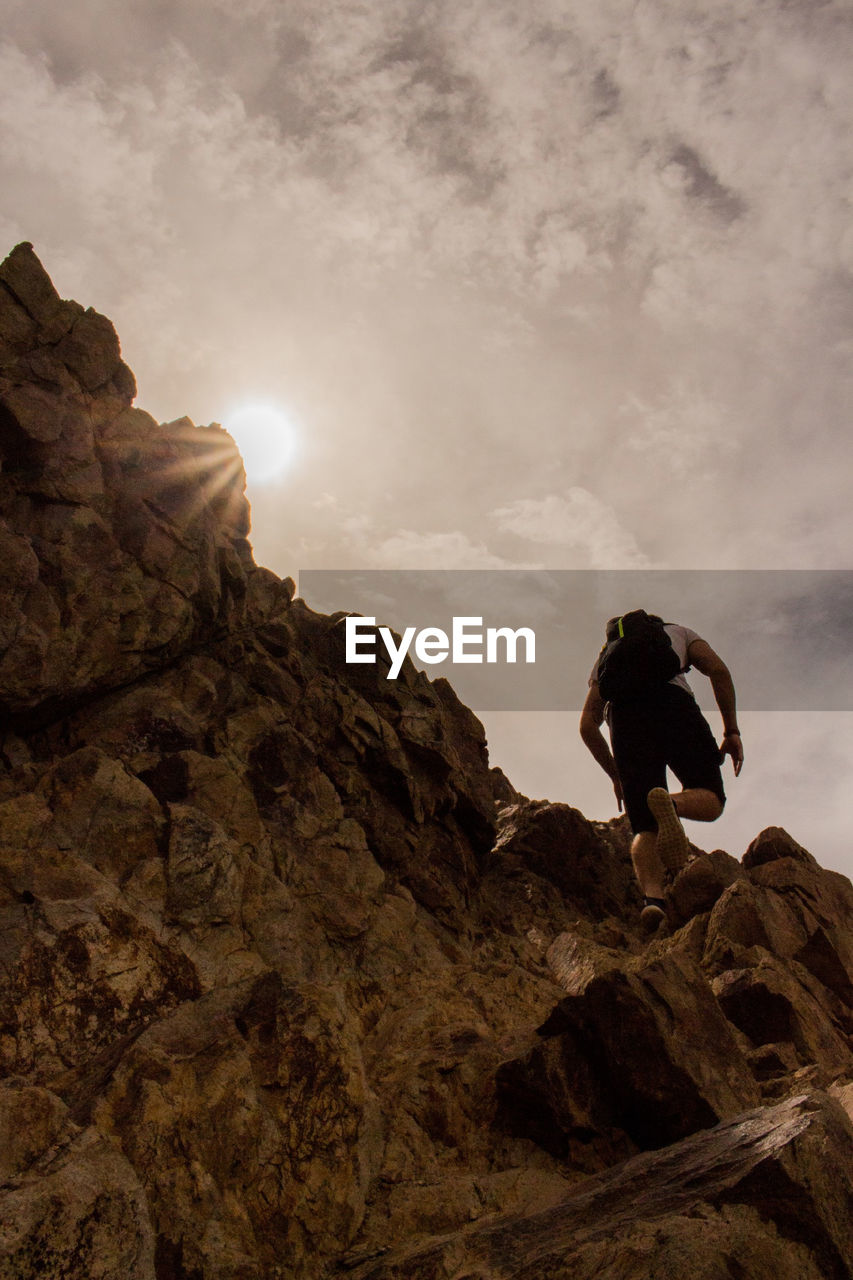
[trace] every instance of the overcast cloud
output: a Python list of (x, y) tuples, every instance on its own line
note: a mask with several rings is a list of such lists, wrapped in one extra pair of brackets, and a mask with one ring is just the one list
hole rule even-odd
[[(221, 420), (243, 400), (264, 399), (290, 409), (303, 437), (295, 466), (277, 485), (251, 489), (256, 558), (284, 575), (309, 567), (553, 568), (842, 567), (849, 565), (853, 319), (853, 241), (851, 153), (853, 11), (845, 1), (530, 0), (523, 6), (491, 0), (343, 4), (330, 0), (110, 0), (4, 0), (0, 66), (1, 247), (31, 239), (61, 292), (111, 316), (139, 382), (139, 403), (162, 419)], [(825, 753), (837, 779), (853, 765), (848, 718)]]

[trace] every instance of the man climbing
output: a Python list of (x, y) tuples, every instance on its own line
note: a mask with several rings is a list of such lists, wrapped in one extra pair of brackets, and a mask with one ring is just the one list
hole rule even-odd
[[(633, 835), (631, 850), (633, 866), (645, 900), (641, 918), (647, 929), (655, 928), (665, 916), (665, 873), (675, 874), (686, 864), (689, 844), (680, 820), (715, 821), (722, 812), (726, 801), (720, 765), (729, 754), (737, 777), (743, 765), (743, 748), (737, 722), (735, 688), (727, 665), (695, 631), (681, 625), (664, 623), (659, 617), (637, 610), (607, 622), (606, 642), (589, 678), (589, 687), (580, 722), (581, 737), (595, 759), (612, 780), (619, 809), (625, 808)], [(710, 679), (723, 722), (723, 739), (718, 746), (684, 676), (691, 665)], [(684, 788), (670, 795), (666, 782), (668, 766)], [(599, 728), (606, 718), (610, 732), (612, 752)]]

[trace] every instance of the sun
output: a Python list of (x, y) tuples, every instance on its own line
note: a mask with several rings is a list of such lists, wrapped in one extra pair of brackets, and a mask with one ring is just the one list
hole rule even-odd
[(248, 482), (259, 484), (271, 482), (282, 476), (292, 463), (297, 447), (297, 432), (293, 421), (285, 411), (266, 404), (243, 405), (228, 415), (223, 424), (236, 443), (242, 456)]

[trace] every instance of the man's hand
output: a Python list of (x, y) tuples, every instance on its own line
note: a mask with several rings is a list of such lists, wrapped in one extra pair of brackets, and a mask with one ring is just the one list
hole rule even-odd
[(720, 748), (720, 762), (724, 761), (726, 755), (731, 755), (733, 763), (735, 776), (739, 775), (743, 764), (744, 756), (742, 741), (739, 733), (729, 733), (724, 735)]

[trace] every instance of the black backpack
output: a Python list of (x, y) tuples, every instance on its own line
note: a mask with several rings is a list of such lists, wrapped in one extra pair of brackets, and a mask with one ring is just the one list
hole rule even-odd
[(642, 610), (635, 610), (609, 622), (607, 630), (607, 640), (601, 651), (597, 666), (597, 679), (601, 695), (606, 702), (610, 702), (647, 697), (652, 695), (683, 670), (681, 664), (661, 619)]

